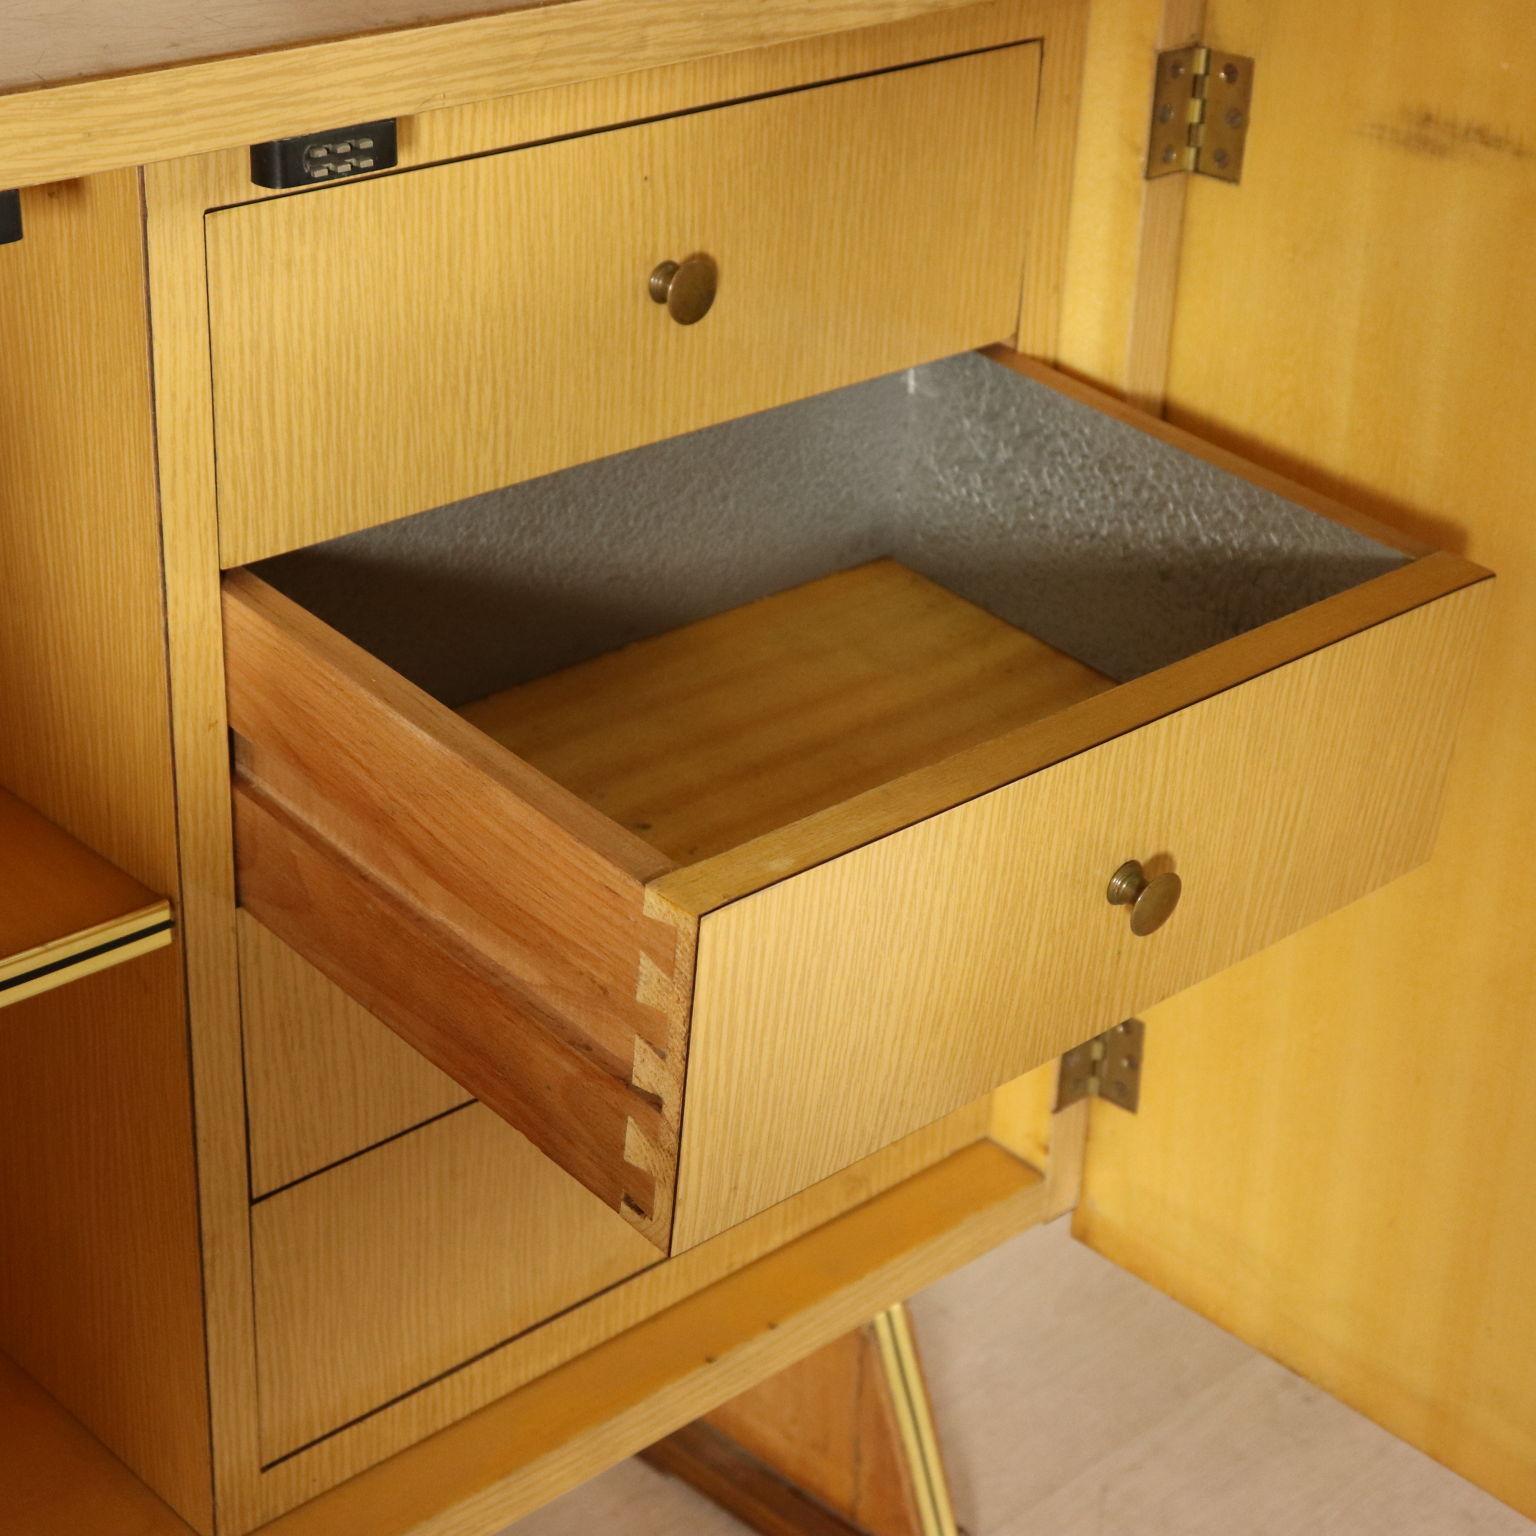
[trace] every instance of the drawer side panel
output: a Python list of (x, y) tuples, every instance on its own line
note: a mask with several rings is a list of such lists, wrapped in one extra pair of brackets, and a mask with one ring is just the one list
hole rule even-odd
[(240, 904), (311, 964), (666, 1249), (669, 1231), (694, 928), (648, 894), (641, 877), (667, 862), (248, 573), (236, 573), (224, 586), (229, 720), (236, 737), (236, 862)]

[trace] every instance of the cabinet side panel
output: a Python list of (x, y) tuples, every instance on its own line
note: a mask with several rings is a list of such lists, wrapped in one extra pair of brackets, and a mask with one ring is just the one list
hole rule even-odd
[[(175, 894), (177, 881), (158, 518), (155, 489), (138, 178), (123, 172), (24, 192), (25, 238), (0, 256), (0, 604), (0, 782), (154, 890)], [(211, 1522), (207, 1404), (185, 1013), (179, 944), (10, 1008), (0, 1029), (0, 1344), (186, 1517), (204, 1528)]]
[[(1140, 1114), (1095, 1117), (1079, 1235), (1531, 1516), (1536, 1516), (1536, 1210), (1528, 1175), (1536, 1159), (1536, 954), (1526, 874), (1536, 853), (1536, 626), (1536, 541), (1531, 514), (1536, 446), (1529, 382), (1536, 370), (1529, 255), (1536, 233), (1530, 93), (1536, 37), (1513, 0), (1474, 0), (1448, 17), (1432, 0), (1370, 0), (1345, 11), (1313, 1), (1211, 0), (1207, 41), (1257, 57), (1255, 119), (1240, 189), (1191, 180), (1167, 393), (1173, 419), (1498, 571), (1491, 629), (1454, 762), (1437, 853), (1420, 872), (1152, 1013)], [(1080, 165), (1084, 183), (1137, 174), (1103, 161)]]

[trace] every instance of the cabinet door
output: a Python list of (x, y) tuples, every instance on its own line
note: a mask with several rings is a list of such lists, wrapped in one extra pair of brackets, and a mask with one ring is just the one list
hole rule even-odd
[[(1452, 773), (1437, 854), (1423, 870), (1152, 1011), (1141, 1110), (1135, 1118), (1096, 1105), (1077, 1233), (1098, 1249), (1317, 1382), (1531, 1516), (1536, 1514), (1536, 1208), (1528, 1178), (1536, 1159), (1536, 933), (1530, 922), (1529, 871), (1536, 856), (1536, 633), (1528, 610), (1536, 572), (1531, 510), (1536, 438), (1529, 382), (1536, 370), (1536, 315), (1529, 271), (1536, 219), (1530, 80), (1536, 73), (1536, 32), (1515, 0), (1474, 0), (1451, 14), (1429, 0), (1370, 0), (1345, 12), (1316, 0), (1210, 0), (1206, 37), (1257, 58), (1255, 120), (1240, 188), (1191, 178), (1174, 314), (1167, 414), (1319, 486), (1346, 487), (1386, 520), (1498, 568), (1504, 584)], [(1103, 218), (1109, 180), (1126, 210), (1143, 196), (1137, 165), (1096, 154), (1090, 127), (1077, 185)], [(1113, 384), (1100, 316), (1082, 301), (1061, 361)], [(1136, 52), (1125, 81), (1144, 92), (1145, 52)]]

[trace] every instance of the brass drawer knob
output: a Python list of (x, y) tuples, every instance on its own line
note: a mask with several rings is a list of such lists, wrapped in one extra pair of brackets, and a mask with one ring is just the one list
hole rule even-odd
[(718, 266), (707, 254), (695, 254), (680, 262), (665, 261), (656, 267), (649, 278), (649, 295), (655, 303), (665, 306), (672, 319), (681, 325), (693, 325), (703, 319), (714, 303), (718, 285)]
[(1148, 880), (1140, 861), (1130, 860), (1120, 866), (1110, 878), (1106, 897), (1112, 905), (1127, 905), (1131, 907), (1131, 930), (1137, 936), (1146, 936), (1160, 928), (1172, 914), (1181, 898), (1182, 882), (1176, 873), (1166, 872)]

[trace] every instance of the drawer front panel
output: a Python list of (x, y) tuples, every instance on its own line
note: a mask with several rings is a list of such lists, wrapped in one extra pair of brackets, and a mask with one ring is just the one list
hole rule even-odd
[(473, 1097), (243, 910), (237, 916), (251, 1195), (259, 1198), (471, 1101)]
[[(932, 1118), (1371, 891), (1429, 856), (1454, 729), (1491, 584), (1481, 582), (708, 914), (701, 923), (673, 1251), (711, 1236)], [(1166, 926), (1145, 938), (1132, 935), (1126, 910), (1105, 900), (1110, 874), (1132, 857), (1155, 869), (1172, 864), (1183, 879), (1183, 899)]]
[[(560, 468), (1006, 337), (1017, 323), (1025, 237), (1021, 209), (1039, 58), (1038, 45), (1019, 45), (621, 129), (210, 213), (207, 228), (222, 564), (235, 565)], [(705, 251), (718, 265), (718, 297), (701, 323), (678, 325), (648, 294), (652, 269)]]
[[(256, 1204), (252, 1226), (263, 1459), (270, 1461), (424, 1387), (394, 1427), (391, 1450), (443, 1426), (982, 1137), (987, 1132), (989, 1105), (984, 1099), (890, 1146), (788, 1204), (677, 1261), (657, 1263), (654, 1249), (486, 1110), (474, 1105)], [(586, 1320), (566, 1310), (641, 1270), (636, 1282), (611, 1292)], [(562, 1322), (502, 1349), (500, 1345), (561, 1311)]]

